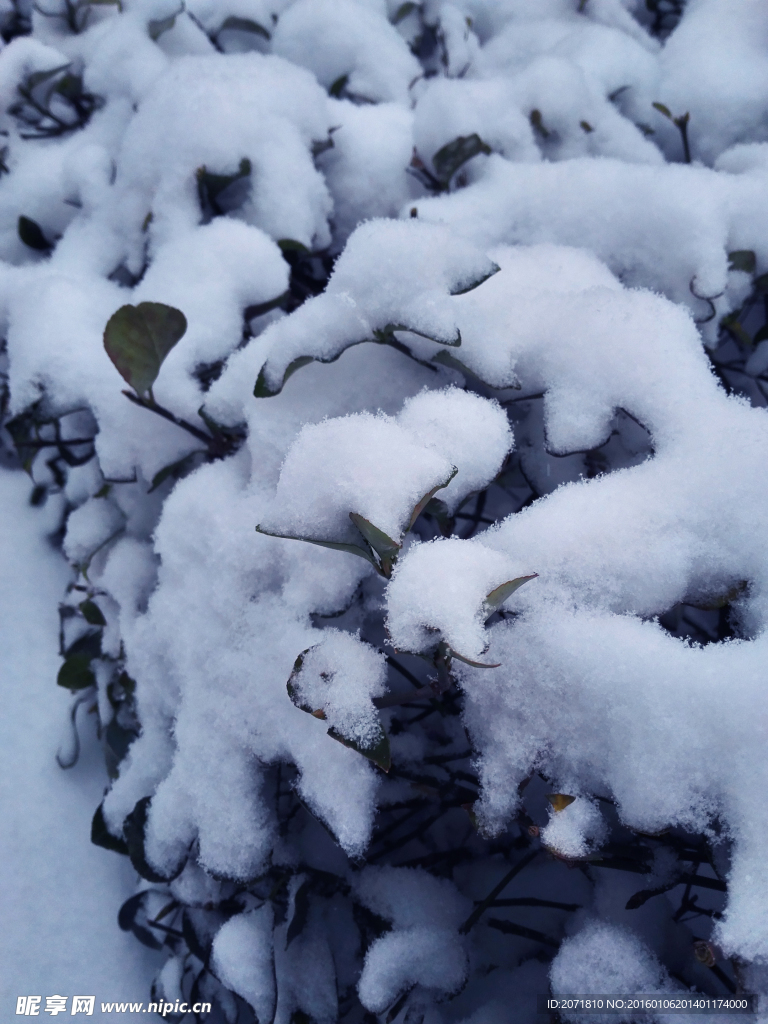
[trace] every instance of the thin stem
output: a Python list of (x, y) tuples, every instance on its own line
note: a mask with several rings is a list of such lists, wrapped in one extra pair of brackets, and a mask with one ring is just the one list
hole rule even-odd
[(180, 427), (205, 444), (211, 450), (215, 444), (216, 440), (213, 436), (191, 424), (187, 421), (177, 416), (151, 399), (145, 399), (125, 389), (122, 393), (133, 403), (151, 411)]
[(515, 864), (483, 901), (476, 907), (463, 924), (459, 930), (461, 934), (467, 934), (473, 927), (511, 881), (540, 854), (540, 850), (536, 849), (528, 854)]

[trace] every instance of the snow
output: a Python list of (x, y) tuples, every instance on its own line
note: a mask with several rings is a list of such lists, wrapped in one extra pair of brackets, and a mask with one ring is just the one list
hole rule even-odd
[[(4, 695), (2, 734), (2, 802), (4, 826), (0, 840), (3, 869), (3, 934), (0, 942), (3, 965), (0, 1000), (8, 1020), (14, 1012), (18, 995), (94, 994), (97, 1001), (145, 1001), (158, 958), (117, 927), (117, 912), (122, 901), (134, 893), (136, 876), (126, 859), (90, 844), (90, 821), (107, 782), (102, 755), (87, 715), (79, 711), (78, 722), (83, 748), (78, 765), (64, 773), (54, 759), (61, 743), (69, 744), (69, 695), (54, 685), (58, 667), (56, 606), (70, 575), (64, 560), (46, 543), (48, 509), (32, 512), (26, 507), (31, 486), (25, 474), (0, 469), (0, 498), (3, 510), (2, 554), (3, 576), (0, 613), (2, 637), (0, 656)], [(145, 1019), (134, 1013), (124, 1013), (125, 1021)]]
[[(114, 714), (109, 689), (123, 670), (134, 682), (139, 733), (104, 799), (105, 824), (117, 836), (137, 802), (149, 797), (145, 857), (196, 912), (239, 888), (249, 895), (217, 917), (212, 959), (223, 981), (265, 1018), (288, 1024), (297, 1012), (331, 1024), (351, 999), (384, 1016), (404, 993), (426, 1024), (501, 1022), (508, 1004), (548, 983), (530, 951), (563, 940), (549, 970), (553, 991), (668, 990), (684, 941), (658, 909), (632, 919), (621, 885), (585, 881), (614, 826), (657, 835), (669, 827), (704, 835), (718, 849), (728, 902), (705, 927), (723, 955), (751, 962), (747, 984), (766, 989), (766, 823), (755, 795), (767, 788), (763, 688), (768, 612), (767, 414), (724, 390), (709, 364), (723, 317), (740, 309), (768, 269), (765, 11), (751, 0), (691, 0), (667, 40), (651, 35), (652, 11), (621, 0), (456, 0), (403, 10), (392, 0), (193, 0), (183, 12), (170, 0), (124, 0), (125, 10), (99, 9), (80, 33), (35, 11), (32, 34), (0, 48), (3, 150), (0, 178), (0, 321), (7, 348), (10, 415), (37, 420), (33, 481), (49, 490), (43, 512), (22, 509), (21, 476), (0, 476), (9, 502), (7, 623), (10, 690), (9, 779), (24, 770), (66, 867), (67, 888), (30, 835), (7, 853), (34, 914), (12, 903), (10, 964), (37, 985), (30, 937), (52, 903), (83, 985), (146, 986), (150, 963), (126, 952), (106, 921), (134, 880), (124, 861), (84, 844), (103, 782), (91, 742), (70, 776), (49, 771), (66, 705), (55, 700), (55, 608), (70, 577), (39, 535), (58, 530), (72, 571), (105, 616), (96, 700), (103, 725)], [(547, 941), (464, 921), (534, 839), (544, 850), (530, 877), (543, 885), (564, 862), (586, 862), (568, 890), (581, 912), (552, 910)], [(145, 408), (129, 400), (102, 341), (105, 324), (118, 307), (151, 301), (179, 308), (189, 326), (163, 364)], [(13, 106), (30, 74), (68, 65), (99, 98), (87, 124), (30, 140)], [(437, 773), (470, 745), (435, 818), (416, 857), (390, 864), (386, 816), (435, 798)], [(737, 638), (700, 647), (671, 636), (659, 621), (679, 604), (728, 606)], [(571, 801), (528, 828), (520, 787), (537, 772)], [(483, 150), (442, 178), (434, 155), (476, 133)], [(66, 438), (87, 438), (95, 459), (54, 458), (54, 418)], [(764, 339), (741, 360), (756, 387), (768, 364)], [(182, 954), (171, 956), (158, 981), (167, 995), (180, 992)], [(364, 756), (385, 731), (391, 738), (391, 775)], [(19, 216), (36, 220), (51, 251), (21, 240)], [(494, 609), (487, 595), (521, 576), (531, 580)], [(63, 962), (45, 951), (35, 967), (54, 983)], [(468, 851), (468, 861), (438, 866), (445, 847)], [(264, 29), (227, 28), (227, 18), (251, 19)], [(654, 878), (674, 877), (659, 853)], [(18, 722), (35, 742), (18, 748)], [(403, 698), (404, 676), (422, 691)]]

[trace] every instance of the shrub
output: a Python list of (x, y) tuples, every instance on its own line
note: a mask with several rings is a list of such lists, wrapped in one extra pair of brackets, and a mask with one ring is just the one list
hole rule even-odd
[(6, 3), (0, 81), (5, 92), (0, 213), (6, 372), (2, 406), (6, 431), (73, 569), (61, 609), (61, 685), (95, 709), (112, 785), (94, 816), (92, 841), (130, 858), (141, 880), (118, 921), (144, 944), (169, 951), (153, 997), (213, 1001), (225, 1021), (437, 1023), (536, 1020), (536, 993), (763, 993), (768, 945), (763, 821), (766, 473), (768, 383), (765, 60), (757, 41), (768, 20), (758, 5), (604, 0), (459, 0), (454, 4), (308, 0), (54, 1), (44, 9)]

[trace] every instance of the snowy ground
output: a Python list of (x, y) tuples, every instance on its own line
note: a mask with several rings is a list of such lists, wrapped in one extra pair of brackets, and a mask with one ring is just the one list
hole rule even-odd
[(72, 995), (96, 995), (96, 1009), (92, 1019), (147, 1020), (135, 1014), (101, 1015), (99, 1007), (101, 1000), (148, 1001), (150, 981), (156, 969), (151, 953), (117, 928), (116, 915), (121, 902), (133, 891), (134, 876), (126, 859), (89, 844), (90, 819), (107, 781), (93, 735), (87, 735), (79, 765), (64, 773), (54, 759), (66, 726), (70, 695), (57, 688), (56, 607), (67, 581), (68, 567), (44, 539), (45, 513), (33, 514), (27, 503), (31, 484), (25, 474), (0, 469), (0, 683), (3, 693), (0, 721), (0, 903), (0, 1020), (15, 1019), (16, 996), (33, 994), (52, 995)]

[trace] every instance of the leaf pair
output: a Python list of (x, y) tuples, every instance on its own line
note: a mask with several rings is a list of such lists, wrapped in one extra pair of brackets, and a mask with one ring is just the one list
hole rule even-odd
[(104, 347), (111, 360), (128, 384), (142, 397), (151, 390), (164, 360), (186, 331), (188, 324), (183, 313), (171, 306), (154, 302), (142, 302), (138, 306), (124, 305), (114, 313), (107, 323), (104, 333)]

